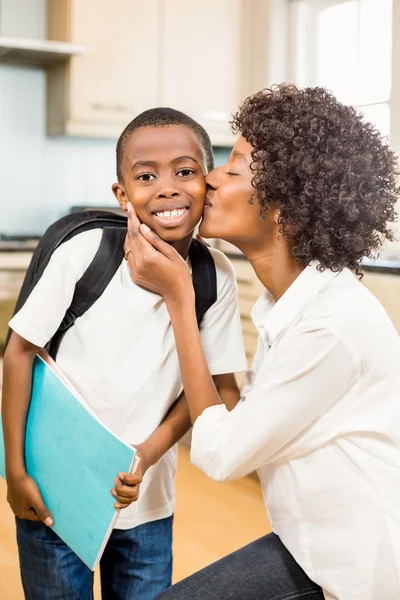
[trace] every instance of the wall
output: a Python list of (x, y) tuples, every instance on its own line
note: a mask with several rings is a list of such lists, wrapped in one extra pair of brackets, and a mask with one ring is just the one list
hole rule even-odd
[[(28, 233), (39, 234), (54, 220), (67, 212), (72, 205), (86, 205), (109, 206), (115, 203), (110, 187), (115, 180), (115, 140), (84, 139), (78, 138), (48, 138), (45, 132), (45, 93), (46, 79), (43, 70), (6, 66), (0, 64), (0, 234)], [(0, 0), (0, 34), (6, 36), (44, 38), (46, 26), (46, 0)], [(216, 150), (216, 160), (219, 165), (225, 158), (227, 150)]]

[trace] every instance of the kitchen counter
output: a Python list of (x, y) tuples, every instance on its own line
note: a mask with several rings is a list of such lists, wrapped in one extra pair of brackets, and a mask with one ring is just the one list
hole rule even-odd
[(3, 272), (15, 271), (19, 271), (25, 272), (29, 265), (32, 256), (32, 252), (22, 251), (0, 251), (0, 271)]
[[(379, 273), (396, 275), (400, 275), (400, 260), (389, 260), (377, 259), (376, 261), (368, 260), (363, 261), (362, 267), (363, 271), (373, 273)], [(247, 261), (245, 255), (238, 251), (233, 252), (229, 251), (225, 251), (226, 256), (231, 260)]]

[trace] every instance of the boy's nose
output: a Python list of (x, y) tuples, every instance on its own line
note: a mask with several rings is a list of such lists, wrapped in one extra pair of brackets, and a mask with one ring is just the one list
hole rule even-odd
[(166, 198), (179, 197), (180, 193), (177, 189), (173, 188), (164, 188), (157, 194), (157, 198)]

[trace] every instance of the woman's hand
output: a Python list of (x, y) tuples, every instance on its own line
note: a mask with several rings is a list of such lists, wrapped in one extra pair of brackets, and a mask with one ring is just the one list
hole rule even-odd
[(128, 261), (132, 280), (137, 284), (164, 297), (166, 302), (173, 301), (178, 303), (190, 299), (194, 304), (194, 290), (188, 265), (172, 246), (160, 239), (148, 226), (141, 224), (132, 206), (128, 203), (128, 231), (125, 244), (125, 256)]

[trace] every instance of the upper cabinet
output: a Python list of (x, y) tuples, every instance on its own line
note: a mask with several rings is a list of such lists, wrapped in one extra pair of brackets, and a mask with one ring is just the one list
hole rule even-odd
[(162, 4), (161, 29), (160, 101), (164, 104), (182, 110), (200, 122), (210, 134), (215, 145), (230, 145), (232, 141), (229, 124), (232, 113), (236, 110), (242, 94), (242, 20), (243, 0), (206, 0), (187, 2), (180, 0), (164, 0)]
[(246, 40), (244, 29), (247, 25), (246, 11), (253, 0), (203, 0), (199, 2), (180, 0), (113, 0), (48, 0), (48, 38), (85, 45), (87, 49), (84, 55), (72, 58), (67, 65), (54, 66), (48, 70), (48, 133), (86, 136), (117, 137), (128, 122), (141, 111), (156, 106), (168, 106), (182, 110), (203, 124), (210, 134), (214, 145), (230, 145), (233, 140), (228, 123), (244, 94), (245, 71), (243, 45)]
[(117, 137), (128, 122), (141, 111), (157, 104), (159, 87), (159, 63), (160, 14), (158, 1), (124, 0), (48, 0), (48, 38), (84, 44), (87, 49), (84, 55), (72, 58), (68, 64), (53, 67), (48, 70), (47, 98), (48, 102), (47, 112), (48, 134), (53, 135), (70, 135), (104, 137)]

